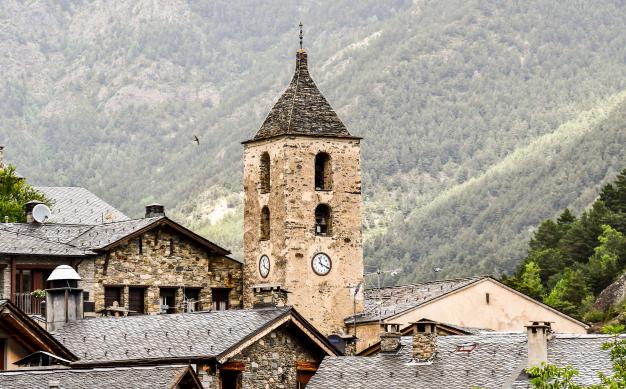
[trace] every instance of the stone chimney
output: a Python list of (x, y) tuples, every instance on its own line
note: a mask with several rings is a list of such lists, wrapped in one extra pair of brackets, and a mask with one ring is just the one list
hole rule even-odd
[(399, 329), (400, 324), (381, 324), (380, 343), (380, 353), (394, 353), (400, 348), (401, 344), (401, 335)]
[(163, 204), (153, 203), (148, 205), (145, 208), (146, 212), (145, 213), (145, 218), (160, 217), (165, 217), (165, 212)]
[(429, 321), (421, 321), (419, 322), (413, 323), (414, 330), (412, 346), (413, 352), (412, 352), (414, 361), (419, 362), (431, 361), (437, 352), (437, 340), (436, 323)]
[(542, 362), (547, 364), (547, 347), (548, 338), (551, 332), (551, 326), (550, 322), (544, 322), (536, 321), (525, 327), (527, 331), (528, 362), (526, 367), (540, 366)]
[(42, 204), (40, 201), (32, 200), (23, 205), (23, 209), (26, 214), (26, 219), (27, 223), (34, 223), (35, 221), (33, 217), (33, 210), (36, 205), (41, 204)]
[(77, 288), (77, 283), (81, 278), (73, 268), (67, 265), (61, 265), (56, 267), (46, 281), (51, 282), (52, 287), (46, 290), (46, 328), (50, 333), (62, 327), (67, 323), (82, 319), (83, 315), (83, 290)]
[(281, 307), (287, 305), (287, 298), (288, 290), (282, 289), (280, 285), (265, 284), (252, 285), (253, 295), (253, 308)]

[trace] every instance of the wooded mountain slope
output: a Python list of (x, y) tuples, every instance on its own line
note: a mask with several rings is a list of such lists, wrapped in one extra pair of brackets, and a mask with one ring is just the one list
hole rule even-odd
[[(522, 256), (531, 229), (541, 220), (556, 215), (564, 206), (580, 210), (592, 202), (597, 189), (625, 165), (623, 127), (611, 118), (620, 116), (626, 82), (626, 25), (623, 1), (493, 1), (323, 0), (303, 4), (280, 1), (211, 1), (63, 1), (43, 0), (26, 2), (7, 0), (0, 11), (0, 69), (0, 142), (7, 144), (7, 156), (30, 181), (40, 185), (78, 185), (87, 187), (133, 216), (141, 214), (144, 203), (161, 201), (186, 223), (240, 254), (241, 242), (241, 141), (252, 136), (292, 75), (297, 45), (297, 23), (303, 20), (312, 76), (353, 134), (365, 137), (362, 151), (367, 266), (403, 267), (397, 282), (479, 272), (510, 271)], [(195, 134), (201, 139), (199, 146), (190, 141)], [(443, 267), (436, 275), (431, 266)]]

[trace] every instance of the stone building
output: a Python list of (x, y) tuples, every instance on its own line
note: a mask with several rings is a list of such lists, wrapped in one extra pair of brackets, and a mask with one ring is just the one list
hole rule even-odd
[(344, 332), (343, 318), (362, 309), (362, 295), (359, 291), (363, 276), (360, 153), (360, 138), (352, 136), (320, 92), (309, 74), (306, 50), (297, 51), (295, 72), (289, 86), (273, 107), (255, 136), (244, 143), (244, 254), (245, 258), (244, 287), (246, 305), (250, 307), (252, 286), (259, 284), (277, 284), (289, 291), (288, 304), (292, 305), (326, 335)]
[(12, 300), (27, 313), (36, 315), (41, 313), (41, 298), (32, 295), (33, 291), (46, 288), (46, 280), (53, 269), (60, 264), (70, 265), (77, 270), (82, 279), (79, 286), (85, 291), (85, 299), (92, 310), (100, 311), (115, 304), (121, 306), (122, 311), (134, 313), (167, 313), (206, 309), (242, 308), (242, 263), (227, 256), (230, 252), (185, 228), (165, 216), (163, 206), (154, 203), (146, 208), (146, 218), (132, 220), (82, 188), (45, 188), (44, 192), (51, 201), (51, 218), (44, 223), (37, 223), (30, 215), (35, 204), (29, 203), (26, 207), (29, 223), (0, 223), (0, 285), (4, 297)]
[[(585, 334), (588, 328), (586, 324), (579, 321), (515, 290), (488, 276), (473, 277), (435, 281), (416, 284), (395, 286), (378, 289), (369, 289), (365, 291), (365, 310), (356, 316), (357, 351), (360, 352), (380, 341), (380, 323), (385, 324), (393, 323), (405, 327), (422, 319), (427, 318), (438, 322), (465, 327), (487, 329), (494, 331), (516, 331), (531, 320), (551, 321), (554, 332)], [(351, 332), (354, 331), (354, 319), (348, 316), (345, 321)]]
[(538, 366), (543, 362), (563, 367), (569, 365), (580, 373), (573, 377), (573, 383), (586, 386), (601, 384), (597, 373), (612, 374), (610, 351), (603, 349), (603, 344), (615, 339), (610, 335), (553, 334), (549, 323), (529, 322), (524, 332), (486, 332), (469, 335), (438, 336), (436, 331), (426, 326), (417, 329), (412, 336), (402, 336), (397, 332), (386, 333), (387, 341), (381, 345), (380, 353), (371, 357), (329, 357), (324, 359), (317, 373), (308, 384), (307, 389), (370, 389), (393, 388), (413, 389), (428, 388), (476, 388), (495, 389), (506, 388), (523, 389), (532, 388), (526, 369), (533, 366)]
[(324, 357), (339, 355), (329, 341), (291, 307), (267, 307), (263, 308), (220, 311), (211, 311), (166, 315), (150, 315), (119, 317), (105, 317), (73, 321), (53, 332), (53, 336), (80, 358), (69, 366), (76, 369), (122, 366), (157, 365), (188, 363), (194, 367), (204, 388), (225, 389), (304, 388), (317, 369)]

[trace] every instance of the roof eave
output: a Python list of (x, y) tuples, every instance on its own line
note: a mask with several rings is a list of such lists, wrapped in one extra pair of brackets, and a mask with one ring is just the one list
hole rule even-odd
[(363, 137), (354, 136), (350, 135), (319, 135), (309, 134), (292, 133), (288, 134), (280, 134), (264, 137), (258, 138), (254, 138), (241, 142), (241, 144), (245, 145), (277, 138), (286, 137), (294, 137), (317, 138), (340, 139), (358, 140), (362, 140)]

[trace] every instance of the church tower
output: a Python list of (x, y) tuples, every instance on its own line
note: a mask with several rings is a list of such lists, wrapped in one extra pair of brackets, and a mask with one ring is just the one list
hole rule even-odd
[(288, 291), (288, 304), (293, 306), (327, 336), (344, 332), (344, 318), (362, 310), (363, 300), (362, 290), (363, 270), (360, 153), (360, 138), (352, 136), (314, 83), (308, 71), (307, 52), (301, 49), (297, 52), (295, 72), (290, 84), (271, 110), (261, 127), (252, 139), (244, 142), (244, 257), (244, 300), (247, 307), (252, 305), (252, 286), (262, 284), (277, 285)]

